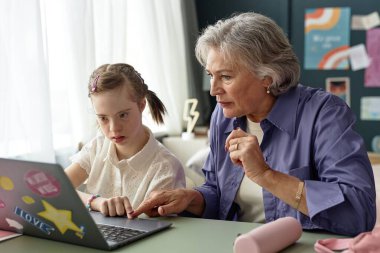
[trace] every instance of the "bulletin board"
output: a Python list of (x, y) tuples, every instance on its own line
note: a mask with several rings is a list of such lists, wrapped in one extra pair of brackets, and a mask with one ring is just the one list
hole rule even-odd
[[(373, 108), (379, 105), (375, 103), (371, 103), (372, 100), (366, 98), (380, 98), (380, 86), (376, 87), (367, 87), (364, 85), (365, 75), (365, 69), (361, 69), (354, 71), (343, 64), (339, 67), (328, 69), (314, 69), (309, 63), (305, 64), (305, 25), (305, 13), (310, 12), (314, 9), (321, 8), (339, 7), (340, 10), (348, 10), (351, 16), (350, 21), (349, 37), (348, 39), (350, 47), (361, 44), (366, 45), (367, 39), (367, 30), (353, 30), (351, 26), (351, 21), (352, 15), (367, 15), (376, 11), (380, 13), (380, 1), (370, 0), (317, 0), (291, 0), (290, 15), (290, 39), (294, 49), (300, 61), (301, 69), (301, 83), (307, 86), (316, 87), (326, 89), (328, 84), (328, 89), (347, 92), (341, 95), (343, 99), (347, 99), (347, 94), (349, 94), (349, 105), (357, 117), (356, 130), (363, 136), (367, 150), (372, 151), (371, 144), (372, 140), (376, 135), (380, 135), (380, 120), (366, 118), (363, 112), (363, 101), (367, 101), (366, 105)], [(380, 25), (375, 28), (380, 29)], [(380, 40), (378, 44), (380, 49)]]

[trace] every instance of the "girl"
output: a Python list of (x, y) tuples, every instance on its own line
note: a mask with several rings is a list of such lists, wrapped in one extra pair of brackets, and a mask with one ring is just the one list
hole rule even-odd
[(98, 211), (107, 216), (120, 216), (127, 215), (130, 219), (133, 211), (153, 190), (181, 188), (185, 187), (185, 177), (183, 167), (177, 158), (155, 139), (151, 131), (142, 124), (142, 113), (145, 108), (147, 100), (155, 123), (162, 123), (166, 108), (154, 92), (150, 91), (139, 73), (129, 64), (105, 64), (96, 69), (90, 77), (88, 88), (90, 97), (101, 132), (81, 149), (82, 150), (71, 158), (72, 163), (65, 171), (76, 188), (86, 181), (85, 192), (77, 192), (88, 209)]

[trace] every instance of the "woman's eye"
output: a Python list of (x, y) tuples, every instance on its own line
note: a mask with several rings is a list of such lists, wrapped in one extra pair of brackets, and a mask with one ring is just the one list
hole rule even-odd
[(231, 76), (223, 75), (221, 77), (222, 79), (227, 81), (231, 79)]
[(128, 113), (121, 113), (120, 116), (120, 118), (124, 119), (125, 118), (128, 116)]

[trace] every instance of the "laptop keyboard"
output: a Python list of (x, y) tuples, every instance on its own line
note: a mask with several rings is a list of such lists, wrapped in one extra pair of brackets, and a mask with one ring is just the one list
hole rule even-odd
[(113, 226), (111, 225), (97, 224), (98, 227), (105, 238), (107, 240), (118, 242), (124, 241), (131, 238), (136, 237), (140, 235), (146, 233), (143, 231), (137, 230), (121, 227)]

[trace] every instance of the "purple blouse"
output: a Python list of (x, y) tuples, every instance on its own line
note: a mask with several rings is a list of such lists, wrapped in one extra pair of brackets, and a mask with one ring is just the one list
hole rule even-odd
[[(373, 172), (362, 138), (354, 129), (355, 117), (351, 110), (342, 99), (322, 90), (300, 85), (279, 96), (270, 113), (260, 124), (264, 133), (261, 148), (266, 162), (273, 169), (297, 177), (305, 182), (306, 195), (309, 217), (301, 213), (263, 189), (264, 206), (266, 221), (269, 222), (285, 216), (291, 216), (297, 218), (302, 224), (304, 229), (321, 229), (340, 234), (355, 235), (361, 232), (372, 230), (376, 220), (375, 187)], [(205, 201), (205, 210), (202, 217), (227, 220), (236, 220), (239, 207), (234, 201), (244, 174), (242, 167), (233, 165), (224, 147), (226, 138), (233, 129), (234, 125), (239, 124), (241, 129), (246, 130), (246, 118), (225, 118), (221, 107), (217, 105), (212, 116), (210, 130), (210, 144), (211, 150), (203, 168), (206, 178), (205, 184), (195, 189), (203, 194)]]

